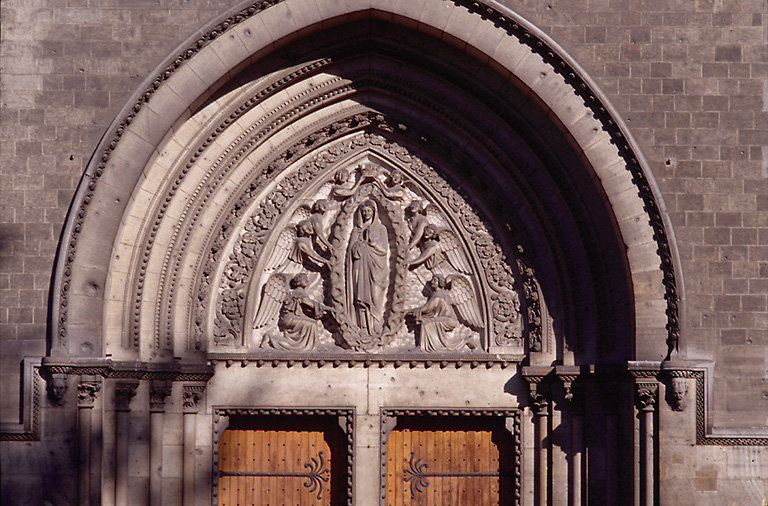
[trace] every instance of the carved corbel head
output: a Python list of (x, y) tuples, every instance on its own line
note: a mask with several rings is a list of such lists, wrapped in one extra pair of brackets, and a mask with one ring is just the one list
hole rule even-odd
[(685, 363), (662, 362), (661, 370), (661, 379), (666, 387), (665, 399), (672, 410), (680, 412), (685, 410), (687, 406), (688, 379), (692, 377), (691, 371)]
[(672, 376), (670, 383), (671, 388), (670, 395), (670, 405), (673, 410), (678, 411), (683, 411), (687, 406), (688, 383), (687, 378), (680, 376)]
[(49, 400), (56, 405), (61, 405), (63, 402), (63, 398), (68, 387), (68, 375), (64, 373), (52, 373), (47, 383), (47, 389)]

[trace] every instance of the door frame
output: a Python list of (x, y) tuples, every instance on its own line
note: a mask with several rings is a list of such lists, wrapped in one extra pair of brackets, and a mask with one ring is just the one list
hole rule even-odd
[(464, 417), (468, 418), (477, 417), (487, 418), (492, 417), (504, 418), (506, 430), (512, 435), (515, 454), (513, 459), (515, 471), (514, 495), (512, 504), (516, 506), (521, 504), (523, 471), (521, 422), (522, 416), (522, 410), (518, 408), (382, 408), (380, 420), (380, 497), (379, 502), (380, 506), (386, 506), (387, 441), (392, 430), (396, 427), (398, 417)]
[(219, 506), (219, 466), (220, 444), (221, 438), (229, 426), (231, 416), (263, 416), (272, 415), (305, 416), (310, 415), (337, 416), (339, 425), (346, 438), (346, 471), (347, 475), (345, 501), (346, 506), (353, 506), (354, 474), (354, 463), (355, 409), (350, 407), (242, 407), (216, 406), (212, 408), (213, 416), (212, 430), (213, 428), (212, 497), (211, 506)]

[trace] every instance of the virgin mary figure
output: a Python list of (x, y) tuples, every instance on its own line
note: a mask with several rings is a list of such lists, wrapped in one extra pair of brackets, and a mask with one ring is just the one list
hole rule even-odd
[(353, 319), (362, 330), (369, 335), (376, 336), (381, 333), (383, 326), (383, 318), (388, 275), (387, 263), (388, 235), (385, 226), (379, 221), (377, 206), (372, 200), (366, 200), (355, 210), (347, 255), (347, 273), (346, 280), (347, 306), (353, 315)]

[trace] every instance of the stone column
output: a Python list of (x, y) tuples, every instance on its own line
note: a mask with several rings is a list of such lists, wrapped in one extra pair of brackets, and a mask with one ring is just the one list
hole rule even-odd
[(636, 381), (636, 402), (640, 424), (639, 429), (639, 475), (640, 504), (644, 506), (654, 506), (655, 474), (655, 457), (654, 446), (656, 435), (654, 419), (658, 386), (655, 380)]
[(583, 407), (580, 396), (577, 396), (573, 383), (576, 379), (576, 375), (560, 375), (563, 385), (565, 393), (565, 400), (569, 403), (571, 428), (571, 445), (570, 465), (569, 502), (569, 506), (580, 506), (582, 502), (583, 460)]
[(183, 506), (191, 506), (194, 504), (195, 486), (195, 468), (196, 442), (196, 418), (198, 411), (200, 402), (203, 397), (205, 388), (205, 384), (188, 384), (183, 386), (183, 439), (182, 502)]
[(163, 422), (166, 398), (170, 395), (173, 383), (169, 380), (152, 380), (150, 387), (150, 459), (149, 482), (149, 502), (150, 506), (160, 506), (162, 503), (162, 457), (163, 435)]
[(128, 447), (129, 443), (130, 409), (130, 402), (135, 395), (139, 384), (139, 380), (117, 382), (115, 386), (115, 409), (116, 413), (115, 430), (115, 505), (120, 506), (128, 504), (128, 478), (129, 458)]
[(92, 505), (91, 494), (92, 457), (91, 452), (92, 429), (91, 425), (92, 411), (94, 406), (97, 392), (101, 389), (101, 380), (90, 376), (82, 376), (78, 388), (78, 414), (77, 418), (78, 432), (77, 466), (78, 472), (78, 487), (77, 491), (78, 505), (83, 506), (88, 506)]
[(547, 436), (548, 438), (549, 416), (549, 399), (545, 396), (534, 391), (531, 395), (531, 408), (533, 412), (534, 429), (535, 457), (535, 504), (539, 506), (546, 506), (548, 503), (548, 464), (549, 458)]

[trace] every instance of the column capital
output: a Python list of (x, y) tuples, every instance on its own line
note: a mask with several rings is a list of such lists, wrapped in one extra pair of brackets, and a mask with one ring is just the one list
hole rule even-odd
[(183, 411), (185, 414), (192, 413), (197, 413), (199, 409), (199, 404), (204, 395), (206, 385), (201, 383), (202, 384), (184, 384), (182, 393)]
[(651, 411), (655, 410), (657, 400), (658, 384), (656, 381), (636, 381), (635, 388), (635, 400), (638, 410), (643, 411)]
[(78, 391), (78, 408), (93, 408), (97, 394), (101, 388), (101, 381), (97, 377), (87, 376), (82, 376), (80, 382), (77, 387)]
[(152, 380), (150, 384), (150, 412), (164, 412), (166, 399), (171, 394), (173, 381), (169, 380)]
[(136, 394), (136, 391), (139, 384), (139, 380), (126, 380), (122, 381), (118, 381), (115, 385), (115, 407), (117, 411), (130, 411), (130, 402)]

